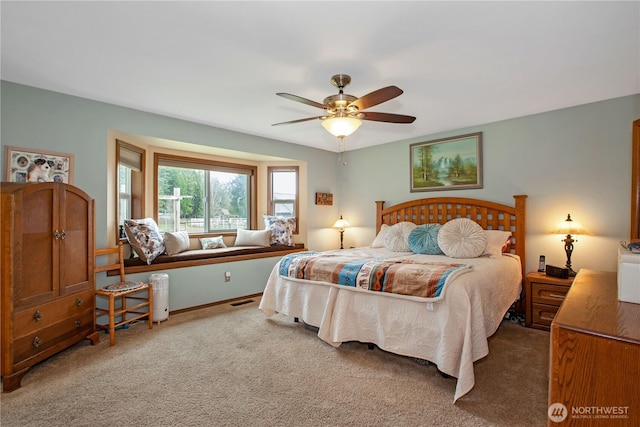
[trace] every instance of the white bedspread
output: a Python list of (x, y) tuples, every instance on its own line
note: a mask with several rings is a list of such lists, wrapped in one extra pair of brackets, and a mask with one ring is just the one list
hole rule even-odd
[(391, 252), (383, 248), (367, 248), (343, 250), (371, 257), (420, 259), (426, 262), (452, 262), (470, 264), (474, 271), (457, 276), (446, 286), (444, 299), (434, 302), (417, 297), (376, 292), (322, 282), (302, 280), (284, 277), (278, 274), (279, 263), (275, 266), (270, 276), (261, 299), (260, 308), (267, 316), (279, 313), (302, 319), (305, 323), (318, 327), (318, 337), (337, 348), (342, 342), (355, 341), (375, 344), (383, 350), (402, 355), (428, 360), (436, 364), (440, 371), (457, 378), (454, 402), (472, 389), (475, 383), (473, 363), (488, 354), (488, 337), (495, 333), (505, 313), (520, 294), (522, 277), (519, 256), (505, 254), (499, 258), (452, 259), (447, 257)]

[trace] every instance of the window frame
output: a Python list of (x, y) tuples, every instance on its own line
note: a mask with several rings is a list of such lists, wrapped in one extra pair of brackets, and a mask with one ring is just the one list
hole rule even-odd
[(121, 165), (122, 151), (127, 150), (139, 154), (140, 160), (139, 171), (136, 171), (131, 168), (131, 190), (130, 205), (131, 209), (130, 218), (143, 218), (145, 211), (145, 199), (146, 195), (145, 180), (146, 150), (140, 147), (116, 138), (116, 160), (115, 183), (115, 197), (116, 213), (115, 217), (116, 225), (116, 244), (121, 240), (120, 231), (120, 214), (120, 177), (119, 170)]
[[(202, 165), (204, 169), (214, 170), (235, 169), (247, 170), (249, 179), (248, 189), (249, 195), (248, 218), (248, 229), (255, 230), (257, 226), (257, 180), (258, 170), (257, 166), (245, 164), (224, 162), (221, 161), (184, 156), (156, 152), (154, 153), (153, 180), (153, 198), (154, 210), (153, 215), (156, 222), (159, 220), (159, 211), (158, 188), (159, 188), (158, 175), (159, 169), (162, 159), (176, 164), (176, 167), (182, 167), (191, 168), (195, 165)], [(189, 233), (190, 237), (217, 235), (236, 235), (237, 231), (225, 230), (196, 233)], [(185, 166), (180, 166), (181, 162)]]
[(267, 187), (267, 215), (275, 215), (275, 208), (273, 196), (273, 172), (295, 172), (296, 176), (296, 185), (295, 183), (296, 193), (294, 203), (294, 213), (296, 226), (293, 234), (299, 234), (299, 215), (300, 193), (299, 189), (300, 187), (300, 168), (296, 165), (289, 166), (267, 166), (267, 173), (268, 178)]

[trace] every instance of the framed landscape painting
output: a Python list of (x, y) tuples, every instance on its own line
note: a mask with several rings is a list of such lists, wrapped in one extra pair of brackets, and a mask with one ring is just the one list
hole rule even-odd
[(482, 188), (482, 132), (412, 144), (410, 146), (410, 164), (411, 168), (410, 187), (410, 192), (465, 189), (475, 189)]

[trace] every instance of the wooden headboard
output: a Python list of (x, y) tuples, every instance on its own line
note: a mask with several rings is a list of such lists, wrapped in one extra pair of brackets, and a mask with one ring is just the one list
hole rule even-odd
[(525, 267), (526, 201), (527, 195), (514, 195), (515, 207), (488, 201), (468, 198), (444, 197), (438, 197), (413, 200), (384, 208), (384, 201), (376, 201), (377, 208), (376, 217), (376, 235), (383, 224), (391, 225), (405, 221), (411, 222), (418, 225), (433, 223), (443, 224), (452, 219), (459, 218), (469, 218), (481, 225), (483, 229), (492, 230), (503, 230), (512, 232), (510, 252), (518, 255), (521, 259), (523, 279), (525, 275)]

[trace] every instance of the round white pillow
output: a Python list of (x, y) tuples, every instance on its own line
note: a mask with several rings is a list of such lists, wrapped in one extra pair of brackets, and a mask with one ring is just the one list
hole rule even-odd
[(483, 254), (487, 244), (487, 237), (480, 225), (468, 218), (458, 218), (449, 221), (442, 226), (438, 234), (438, 244), (446, 256), (454, 258), (475, 258)]
[(411, 252), (408, 241), (408, 238), (411, 232), (416, 226), (416, 224), (409, 222), (401, 222), (389, 227), (389, 228), (384, 238), (384, 247), (395, 252)]

